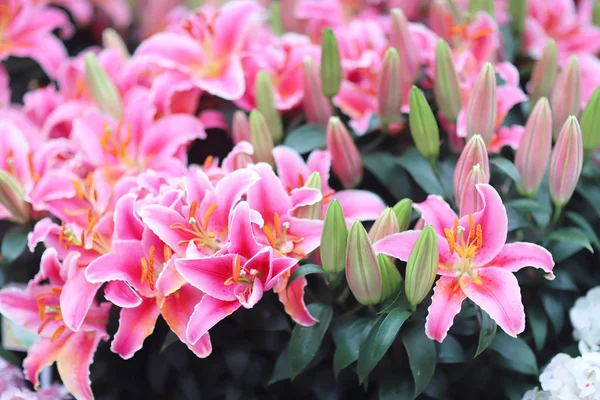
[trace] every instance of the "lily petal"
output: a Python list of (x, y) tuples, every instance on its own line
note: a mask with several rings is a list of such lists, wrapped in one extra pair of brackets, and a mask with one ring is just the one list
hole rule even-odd
[(385, 207), (385, 204), (380, 197), (370, 191), (360, 190), (342, 190), (334, 194), (331, 198), (338, 200), (342, 208), (347, 221), (347, 222), (352, 223), (356, 220), (365, 221), (372, 220), (376, 220)]
[(455, 212), (451, 208), (440, 196), (434, 195), (429, 195), (425, 201), (414, 205), (414, 208), (421, 213), (422, 217), (427, 225), (432, 225), (436, 231), (438, 235), (445, 236), (444, 229), (452, 227), (457, 216)]
[(286, 287), (288, 279), (282, 280), (279, 285), (280, 287), (277, 292), (281, 303), (283, 304), (286, 312), (294, 321), (303, 326), (311, 326), (319, 322), (310, 313), (307, 308), (304, 301), (304, 289), (307, 285), (306, 278), (302, 277), (297, 279), (288, 287)]
[(452, 326), (454, 317), (460, 312), (461, 305), (466, 296), (458, 283), (457, 279), (449, 277), (442, 276), (435, 285), (430, 307), (428, 309), (428, 314), (425, 325), (425, 330), (428, 337), (441, 343), (445, 338), (449, 329)]
[(91, 388), (91, 382), (89, 378), (89, 370), (99, 343), (103, 336), (100, 332), (92, 331), (90, 332), (81, 332), (73, 334), (65, 343), (57, 358), (57, 368), (60, 376), (66, 388), (76, 399), (89, 400), (93, 400), (94, 398)]
[[(174, 262), (177, 270), (185, 280), (198, 289), (210, 296), (223, 301), (232, 301), (236, 299), (234, 292), (234, 282), (230, 281), (233, 275), (233, 267), (236, 256), (232, 253), (227, 255), (208, 257), (200, 259), (179, 259)], [(229, 279), (231, 285), (225, 285)]]
[(142, 303), (142, 299), (133, 288), (123, 281), (115, 280), (108, 283), (104, 291), (105, 297), (107, 300), (121, 308), (133, 308), (137, 307)]
[(554, 279), (553, 269), (554, 265), (552, 254), (544, 248), (535, 244), (529, 243), (518, 242), (505, 245), (500, 252), (489, 264), (489, 266), (501, 268), (514, 273), (524, 267), (531, 266), (531, 267), (543, 269), (547, 274), (546, 278), (550, 280)]
[(143, 342), (154, 330), (157, 318), (161, 314), (154, 298), (145, 298), (139, 306), (135, 308), (125, 308), (121, 309), (119, 323), (119, 329), (115, 335), (110, 349), (115, 353), (120, 355), (124, 359), (130, 359), (136, 352), (142, 348)]
[(25, 377), (31, 382), (32, 382), (35, 388), (39, 388), (40, 384), (39, 379), (39, 374), (41, 373), (42, 369), (53, 364), (57, 359), (61, 351), (63, 346), (72, 334), (68, 333), (63, 333), (54, 342), (49, 338), (39, 338), (28, 350), (27, 356), (23, 363)]
[(414, 230), (397, 233), (386, 237), (374, 243), (373, 247), (376, 253), (380, 253), (399, 259), (403, 261), (407, 261), (418, 238), (421, 232)]
[(77, 267), (78, 269), (73, 276), (68, 279), (65, 284), (60, 295), (60, 306), (65, 325), (71, 330), (75, 332), (80, 329), (89, 310), (95, 300), (96, 293), (100, 287), (102, 283), (90, 283), (85, 277), (85, 268)]
[(188, 324), (186, 331), (187, 338), (190, 343), (195, 344), (204, 336), (208, 333), (209, 330), (219, 322), (237, 310), (240, 306), (239, 301), (225, 301), (219, 300), (205, 294), (201, 301), (195, 307)]

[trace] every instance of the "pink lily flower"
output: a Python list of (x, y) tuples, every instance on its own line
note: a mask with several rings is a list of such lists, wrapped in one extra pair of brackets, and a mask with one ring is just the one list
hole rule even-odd
[(69, 34), (72, 28), (65, 13), (59, 10), (39, 5), (34, 1), (26, 0), (3, 0), (0, 4), (0, 60), (4, 60), (10, 56), (34, 58), (51, 78), (55, 76), (61, 64), (67, 57), (67, 52), (61, 41), (52, 34), (53, 30), (59, 28), (65, 33)]
[(37, 387), (39, 387), (38, 375), (44, 367), (56, 362), (60, 376), (68, 391), (77, 399), (93, 399), (89, 377), (89, 368), (100, 340), (107, 340), (106, 324), (108, 323), (109, 303), (96, 304), (94, 298), (98, 285), (86, 281), (83, 269), (79, 267), (77, 253), (73, 252), (68, 255), (62, 264), (58, 260), (56, 252), (49, 248), (43, 255), (39, 273), (29, 284), (26, 289), (7, 288), (0, 291), (0, 312), (26, 329), (38, 332), (40, 337), (29, 350), (24, 363), (25, 376)]
[(375, 193), (361, 190), (344, 190), (336, 192), (329, 186), (328, 181), (330, 176), (331, 162), (331, 154), (327, 151), (315, 150), (309, 156), (306, 163), (298, 153), (285, 146), (277, 146), (273, 151), (273, 155), (277, 168), (278, 175), (283, 185), (290, 194), (296, 189), (301, 188), (313, 172), (320, 172), (323, 184), (323, 216), (332, 199), (336, 199), (340, 202), (347, 220), (350, 224), (356, 220), (376, 220), (386, 206), (383, 202)]
[[(545, 249), (535, 244), (518, 242), (506, 244), (508, 221), (506, 211), (499, 195), (493, 187), (487, 184), (477, 184), (477, 189), (483, 205), (479, 211), (459, 218), (446, 202), (437, 196), (430, 195), (427, 200), (415, 206), (421, 212), (424, 223), (434, 226), (438, 237), (439, 261), (438, 274), (442, 276), (436, 283), (425, 327), (427, 335), (434, 340), (443, 341), (461, 307), (462, 301), (467, 297), (488, 313), (507, 334), (515, 336), (522, 332), (525, 326), (525, 317), (519, 285), (513, 273), (527, 266), (544, 269), (549, 280), (555, 278), (552, 272), (554, 265), (552, 255)], [(407, 261), (419, 233), (418, 231), (408, 231), (387, 237), (375, 243), (374, 247), (376, 251)]]
[(94, 18), (95, 7), (96, 8), (110, 18), (115, 27), (124, 28), (131, 24), (132, 15), (129, 3), (125, 0), (46, 0), (47, 3), (63, 7), (71, 13), (79, 26), (86, 26), (92, 22)]
[(142, 43), (135, 54), (138, 61), (176, 72), (182, 82), (187, 82), (189, 86), (197, 87), (204, 91), (227, 100), (235, 100), (240, 98), (245, 90), (244, 76), (240, 56), (259, 12), (261, 6), (251, 1), (239, 1), (226, 4), (218, 10), (208, 7), (202, 8), (195, 14), (185, 19), (177, 31), (158, 33)]

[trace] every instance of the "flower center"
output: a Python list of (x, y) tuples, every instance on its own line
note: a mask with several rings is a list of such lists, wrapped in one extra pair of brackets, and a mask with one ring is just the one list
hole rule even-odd
[(188, 226), (181, 223), (174, 223), (170, 225), (170, 229), (178, 230), (192, 237), (189, 239), (180, 241), (178, 244), (184, 246), (191, 242), (195, 243), (198, 248), (202, 248), (202, 247), (217, 251), (221, 248), (217, 240), (215, 240), (215, 233), (208, 230), (210, 219), (212, 215), (217, 207), (215, 203), (211, 204), (205, 214), (201, 224), (196, 217), (198, 203), (195, 199), (190, 206), (188, 217)]
[(303, 241), (304, 237), (296, 237), (287, 233), (290, 225), (287, 221), (282, 223), (279, 215), (276, 211), (273, 217), (273, 221), (270, 225), (265, 223), (263, 227), (263, 231), (271, 247), (272, 247), (283, 255), (286, 255), (292, 253), (303, 258), (307, 256), (300, 249), (295, 249), (295, 245)]
[(111, 155), (120, 161), (125, 165), (129, 167), (136, 167), (135, 162), (130, 157), (127, 151), (129, 145), (133, 139), (132, 129), (130, 124), (126, 124), (126, 134), (124, 139), (120, 138), (121, 134), (123, 122), (119, 121), (118, 126), (114, 132), (109, 125), (105, 123), (103, 126), (103, 133), (100, 137), (100, 145), (105, 154)]
[[(54, 287), (48, 291), (40, 293), (36, 295), (38, 306), (38, 314), (41, 322), (38, 328), (38, 333), (39, 335), (50, 322), (54, 321), (59, 323), (63, 321), (62, 314), (58, 305), (58, 299), (62, 291), (62, 289), (58, 287)], [(56, 329), (51, 338), (52, 343), (63, 333), (66, 328), (64, 324), (60, 324)], [(51, 298), (53, 305), (48, 305), (45, 298)]]
[(451, 254), (457, 253), (461, 259), (456, 268), (463, 272), (468, 272), (470, 269), (472, 260), (477, 251), (482, 248), (483, 242), (482, 229), (481, 224), (475, 224), (473, 215), (468, 215), (470, 227), (468, 236), (466, 241), (463, 234), (465, 229), (458, 225), (458, 218), (455, 219), (452, 229), (446, 228), (444, 230), (445, 235), (448, 242), (449, 249)]

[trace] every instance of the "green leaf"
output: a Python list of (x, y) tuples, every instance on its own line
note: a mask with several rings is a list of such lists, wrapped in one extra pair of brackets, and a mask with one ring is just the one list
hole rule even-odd
[(542, 310), (536, 305), (532, 305), (527, 308), (527, 324), (531, 330), (534, 341), (534, 345), (539, 352), (543, 349), (547, 336), (548, 328), (547, 323), (547, 319)]
[(511, 206), (507, 206), (506, 208), (508, 219), (508, 232), (511, 232), (521, 228), (529, 227), (528, 221), (518, 212), (513, 208)]
[(283, 144), (295, 150), (300, 154), (304, 154), (316, 149), (326, 146), (326, 142), (325, 129), (320, 126), (307, 124), (309, 125), (304, 125), (290, 132), (286, 137)]
[(495, 321), (484, 311), (480, 309), (481, 321), (481, 328), (480, 332), (478, 345), (475, 356), (476, 357), (488, 348), (492, 343), (496, 335), (497, 329), (497, 325)]
[(593, 181), (586, 180), (581, 182), (577, 185), (576, 190), (592, 207), (595, 211), (596, 215), (600, 217), (600, 187)]
[(435, 372), (436, 362), (436, 349), (434, 343), (425, 334), (423, 324), (416, 323), (412, 325), (402, 336), (402, 341), (407, 352), (409, 361), (410, 368), (412, 373), (415, 387), (414, 399), (426, 389)]
[(364, 167), (372, 173), (388, 190), (394, 197), (396, 199), (410, 197), (410, 186), (408, 177), (405, 171), (398, 165), (390, 154), (382, 152), (377, 152), (375, 153), (363, 154), (362, 159)]
[(510, 161), (501, 157), (497, 157), (490, 160), (490, 163), (496, 167), (505, 175), (512, 179), (515, 184), (520, 184), (520, 177), (519, 173), (514, 164)]
[(337, 378), (340, 372), (358, 359), (360, 346), (363, 340), (368, 334), (372, 326), (372, 321), (367, 318), (361, 318), (345, 324), (337, 329), (333, 329), (334, 340), (336, 347), (334, 354), (333, 363), (335, 377)]
[(438, 363), (460, 363), (464, 361), (464, 352), (460, 343), (456, 338), (451, 335), (447, 335), (443, 342), (438, 346)]
[(413, 178), (418, 185), (428, 194), (437, 194), (443, 196), (444, 192), (439, 182), (436, 177), (431, 165), (429, 161), (422, 156), (416, 148), (412, 147), (401, 156), (396, 158), (396, 162), (406, 170)]
[(312, 360), (319, 350), (322, 341), (332, 319), (333, 311), (331, 307), (317, 303), (313, 303), (307, 306), (309, 311), (319, 322), (313, 326), (307, 327), (296, 325), (290, 337), (288, 354), (290, 371), (292, 379), (296, 377)]
[(489, 348), (495, 351), (499, 356), (497, 362), (497, 364), (505, 368), (529, 375), (538, 375), (538, 369), (535, 355), (526, 342), (519, 338), (513, 338), (501, 331), (496, 336)]
[(282, 380), (289, 379), (291, 375), (290, 372), (289, 358), (288, 357), (289, 349), (287, 345), (280, 354), (276, 362), (270, 379), (267, 385), (271, 385)]
[(287, 286), (288, 287), (298, 278), (312, 274), (324, 274), (327, 272), (322, 269), (324, 268), (314, 264), (304, 264), (299, 266), (290, 277), (288, 281)]
[(511, 62), (514, 60), (518, 50), (519, 50), (520, 46), (519, 40), (515, 38), (512, 32), (510, 25), (505, 25), (500, 28), (500, 33), (502, 37), (503, 48), (504, 52), (504, 59)]
[(577, 253), (583, 249), (582, 245), (578, 243), (574, 243), (563, 241), (555, 242), (550, 242), (546, 248), (552, 253), (555, 264), (557, 264), (566, 260), (567, 260)]
[(386, 375), (380, 381), (378, 395), (378, 400), (387, 400), (410, 399), (413, 393), (413, 384), (403, 376)]
[(567, 211), (565, 214), (567, 218), (573, 222), (580, 227), (582, 231), (586, 234), (591, 243), (597, 248), (600, 249), (600, 240), (594, 229), (586, 219), (580, 214), (573, 211)]
[(558, 299), (555, 295), (551, 295), (547, 293), (543, 293), (541, 297), (542, 304), (545, 311), (552, 325), (554, 331), (557, 335), (561, 332), (564, 322), (564, 308), (562, 303)]
[(548, 240), (553, 241), (563, 242), (577, 244), (582, 248), (589, 250), (592, 254), (594, 251), (589, 240), (587, 236), (581, 229), (572, 227), (568, 227), (559, 229), (553, 232), (548, 236)]
[(579, 290), (571, 274), (567, 270), (563, 270), (557, 275), (556, 275), (554, 280), (544, 280), (544, 285), (552, 289), (569, 291), (573, 291), (577, 292)]
[(2, 240), (0, 251), (1, 251), (4, 263), (8, 264), (18, 259), (25, 249), (27, 244), (27, 238), (28, 232), (22, 226), (13, 226), (7, 231)]
[(357, 368), (357, 372), (361, 383), (365, 380), (369, 373), (374, 369), (385, 354), (395, 339), (400, 329), (406, 320), (410, 316), (410, 312), (401, 309), (397, 309), (387, 314), (383, 314), (379, 316), (369, 333), (360, 346)]

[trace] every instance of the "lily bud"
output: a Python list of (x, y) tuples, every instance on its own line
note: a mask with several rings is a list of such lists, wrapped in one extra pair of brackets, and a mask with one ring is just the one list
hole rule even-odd
[(418, 76), (420, 68), (418, 54), (419, 54), (418, 50), (408, 29), (408, 21), (404, 13), (401, 9), (392, 9), (391, 16), (390, 45), (398, 51), (402, 65), (402, 70), (407, 76), (407, 83), (414, 83)]
[(360, 221), (355, 221), (351, 228), (348, 238), (346, 258), (346, 276), (348, 285), (351, 291), (359, 303), (365, 305), (373, 305), (379, 303), (382, 295), (382, 281), (381, 272), (377, 261), (377, 257), (367, 233)]
[(600, 1), (598, 0), (593, 0), (592, 19), (592, 23), (596, 26), (600, 26)]
[(106, 28), (102, 33), (102, 44), (105, 49), (112, 49), (118, 51), (122, 55), (123, 59), (127, 59), (131, 56), (126, 45), (121, 36), (112, 28)]
[(342, 73), (341, 62), (337, 38), (336, 37), (331, 28), (326, 28), (323, 34), (322, 42), (321, 65), (321, 82), (323, 94), (328, 98), (333, 98), (339, 92), (342, 79)]
[(274, 89), (270, 78), (267, 72), (261, 69), (256, 76), (255, 89), (256, 107), (263, 115), (273, 137), (274, 143), (280, 143), (283, 138), (283, 124), (281, 116), (275, 105)]
[(389, 48), (386, 53), (379, 77), (378, 96), (378, 113), (383, 126), (387, 126), (390, 123), (394, 122), (400, 117), (401, 113), (400, 109), (403, 103), (403, 86), (400, 62), (398, 52), (393, 48)]
[(600, 144), (600, 85), (594, 91), (581, 115), (580, 122), (581, 127), (584, 151), (585, 153), (589, 153), (597, 149)]
[(314, 62), (310, 58), (306, 58), (303, 63), (303, 86), (304, 90), (303, 105), (304, 111), (308, 122), (314, 124), (322, 126), (326, 126), (329, 119), (332, 115), (331, 105), (327, 99), (323, 94), (321, 86), (321, 82), (318, 69)]
[(398, 226), (398, 231), (402, 232), (408, 229), (411, 219), (413, 202), (409, 199), (403, 199), (398, 202), (392, 209), (397, 218)]
[(325, 271), (332, 274), (342, 271), (345, 267), (346, 263), (346, 250), (348, 238), (348, 231), (344, 214), (341, 206), (338, 201), (334, 199), (328, 206), (323, 223), (320, 246), (320, 254), (322, 266)]
[(494, 0), (470, 0), (469, 5), (469, 11), (471, 14), (475, 14), (478, 12), (485, 12), (489, 14), (493, 19), (495, 16)]
[(363, 170), (362, 161), (358, 150), (347, 129), (338, 117), (330, 117), (326, 132), (326, 138), (327, 148), (331, 155), (332, 168), (338, 178), (344, 187), (348, 188), (352, 188), (358, 185), (362, 179), (363, 175)]
[(264, 117), (261, 112), (257, 110), (253, 110), (250, 114), (249, 120), (250, 126), (250, 141), (254, 148), (254, 160), (257, 162), (265, 162), (273, 166), (275, 165), (272, 153), (273, 147), (273, 138), (270, 132)]
[(427, 295), (433, 286), (439, 262), (437, 235), (433, 227), (428, 225), (423, 228), (414, 246), (407, 263), (405, 281), (405, 294), (413, 310), (418, 306)]
[(13, 220), (19, 223), (27, 223), (31, 218), (31, 207), (29, 203), (25, 201), (22, 187), (15, 177), (3, 170), (0, 170), (0, 203), (10, 212)]
[(521, 185), (519, 189), (524, 196), (531, 197), (536, 193), (543, 179), (548, 163), (550, 156), (552, 141), (552, 114), (548, 100), (543, 96), (535, 106), (528, 119), (518, 148), (515, 154), (515, 165), (520, 175), (521, 181)]
[(487, 145), (490, 143), (495, 129), (497, 108), (496, 99), (496, 78), (494, 69), (490, 63), (486, 63), (480, 72), (476, 81), (470, 97), (466, 113), (467, 132), (469, 137), (476, 134), (481, 135)]
[(554, 39), (549, 39), (547, 42), (540, 58), (534, 65), (531, 77), (530, 104), (536, 104), (539, 98), (544, 97), (550, 98), (557, 74), (558, 68), (558, 53), (556, 44)]
[(420, 153), (425, 157), (431, 159), (436, 157), (439, 153), (440, 144), (439, 137), (439, 131), (435, 117), (428, 103), (420, 89), (414, 86), (410, 91), (409, 100), (410, 109), (409, 118), (409, 124), (412, 136), (416, 146)]
[(559, 132), (570, 115), (577, 117), (579, 113), (581, 101), (581, 77), (578, 58), (575, 56), (571, 56), (567, 65), (557, 77), (551, 96), (551, 105), (553, 116), (553, 132), (555, 139), (558, 137)]
[(276, 35), (280, 36), (285, 33), (282, 16), (282, 7), (279, 1), (272, 1), (270, 7), (270, 24), (272, 32)]
[(479, 194), (476, 189), (476, 185), (479, 184), (488, 183), (483, 170), (479, 164), (472, 167), (472, 169), (462, 187), (462, 192), (460, 195), (460, 203), (459, 208), (461, 217), (467, 215), (472, 214), (482, 209), (483, 203)]
[(436, 58), (435, 71), (436, 77), (434, 83), (434, 93), (436, 101), (440, 108), (442, 115), (451, 122), (455, 122), (462, 107), (462, 103), (460, 95), (461, 91), (458, 76), (449, 46), (444, 40), (439, 40), (436, 47)]
[(400, 290), (402, 286), (402, 278), (396, 266), (391, 258), (383, 254), (379, 254), (377, 258), (379, 267), (380, 269), (382, 285), (381, 301), (383, 301), (394, 297)]
[(486, 178), (486, 183), (488, 183), (490, 178), (488, 152), (485, 143), (480, 135), (474, 135), (469, 139), (460, 156), (455, 169), (453, 179), (454, 195), (455, 193), (456, 204), (461, 204), (460, 196), (462, 192), (462, 187), (466, 181), (468, 176), (475, 165), (479, 165), (482, 169), (483, 173)]
[(511, 23), (512, 31), (515, 33), (517, 37), (520, 37), (524, 31), (526, 18), (528, 13), (528, 0), (509, 0), (509, 9), (511, 16)]
[(553, 151), (550, 163), (549, 178), (550, 193), (553, 201), (557, 207), (562, 207), (569, 201), (574, 191), (582, 171), (583, 163), (583, 151), (582, 136), (580, 126), (577, 120), (574, 116), (569, 116), (559, 134), (559, 136)]
[(429, 27), (442, 39), (449, 42), (452, 38), (451, 27), (456, 25), (452, 11), (447, 0), (434, 0), (429, 7)]
[[(301, 218), (319, 220), (323, 219), (323, 203), (321, 199), (317, 203), (300, 207), (295, 210), (295, 215), (297, 218)], [(305, 182), (304, 187), (308, 188), (317, 189), (322, 193), (322, 180), (320, 172), (313, 172)]]
[(232, 139), (234, 144), (244, 141), (250, 141), (250, 126), (248, 118), (245, 112), (240, 110), (236, 110), (233, 115), (232, 124)]
[(101, 111), (113, 117), (118, 120), (122, 119), (123, 111), (123, 106), (119, 92), (110, 78), (99, 63), (95, 55), (91, 53), (87, 53), (85, 59), (86, 76), (89, 86), (97, 105)]
[(385, 237), (392, 235), (392, 234), (400, 232), (397, 218), (395, 214), (391, 208), (386, 207), (374, 223), (369, 231), (369, 237), (373, 243)]

